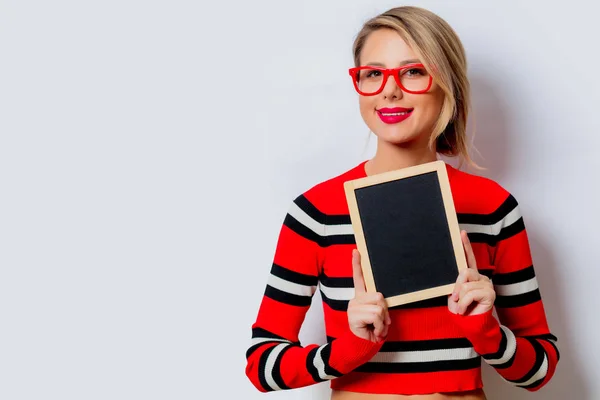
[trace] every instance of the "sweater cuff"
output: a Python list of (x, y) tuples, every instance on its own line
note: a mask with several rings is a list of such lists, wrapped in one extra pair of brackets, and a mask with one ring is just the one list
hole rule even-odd
[(331, 367), (343, 374), (349, 373), (356, 368), (370, 360), (381, 348), (384, 342), (377, 343), (359, 337), (353, 334), (349, 329), (345, 334), (335, 339), (331, 343), (331, 351), (329, 363)]
[(482, 314), (467, 316), (456, 314), (452, 314), (455, 321), (464, 335), (471, 343), (478, 354), (483, 355), (494, 353), (498, 351), (502, 340), (502, 333), (499, 322), (493, 315), (491, 308), (490, 310)]

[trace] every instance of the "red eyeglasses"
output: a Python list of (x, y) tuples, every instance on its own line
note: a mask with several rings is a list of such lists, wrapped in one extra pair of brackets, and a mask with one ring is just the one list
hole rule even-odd
[(348, 69), (349, 73), (353, 80), (354, 87), (359, 94), (366, 96), (371, 96), (381, 93), (390, 75), (393, 76), (398, 86), (405, 92), (413, 94), (419, 94), (426, 93), (431, 87), (433, 79), (423, 64), (408, 64), (398, 68), (389, 69), (371, 66), (361, 66)]

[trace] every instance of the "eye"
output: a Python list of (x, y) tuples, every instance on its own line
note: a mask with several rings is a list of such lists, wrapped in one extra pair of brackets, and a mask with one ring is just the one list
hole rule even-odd
[(423, 68), (417, 67), (413, 68), (403, 71), (403, 75), (407, 77), (419, 77), (426, 76), (428, 75), (427, 71)]
[(375, 70), (368, 70), (365, 76), (366, 78), (379, 77), (381, 75), (381, 71)]

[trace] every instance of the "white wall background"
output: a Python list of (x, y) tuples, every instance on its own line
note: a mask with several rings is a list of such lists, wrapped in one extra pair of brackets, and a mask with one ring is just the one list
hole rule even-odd
[[(312, 185), (344, 171), (373, 155), (375, 139), (367, 143), (368, 132), (359, 115), (356, 96), (346, 71), (352, 65), (351, 44), (363, 21), (400, 3), (391, 1), (234, 1), (224, 2), (115, 0), (50, 2), (21, 0), (0, 2), (0, 399), (265, 399), (244, 376), (245, 352), (273, 256), (277, 234), (291, 200)], [(484, 371), (489, 399), (600, 399), (600, 356), (598, 310), (600, 196), (598, 192), (599, 102), (598, 5), (592, 2), (504, 1), (414, 1), (444, 17), (457, 30), (468, 52), (477, 132), (476, 142), (488, 175), (513, 192), (520, 202), (529, 231), (536, 268), (551, 327), (559, 338), (562, 357), (555, 379), (538, 395), (512, 389), (488, 368)], [(308, 343), (325, 341), (318, 297), (300, 336)], [(324, 384), (268, 396), (273, 399), (327, 399), (329, 386)]]

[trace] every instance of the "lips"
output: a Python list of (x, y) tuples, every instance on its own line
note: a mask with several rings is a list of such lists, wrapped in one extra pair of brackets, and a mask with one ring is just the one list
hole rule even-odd
[(407, 108), (397, 107), (395, 108), (383, 108), (376, 110), (378, 115), (382, 121), (387, 124), (394, 124), (399, 123), (407, 119), (411, 114), (413, 110), (412, 108)]

